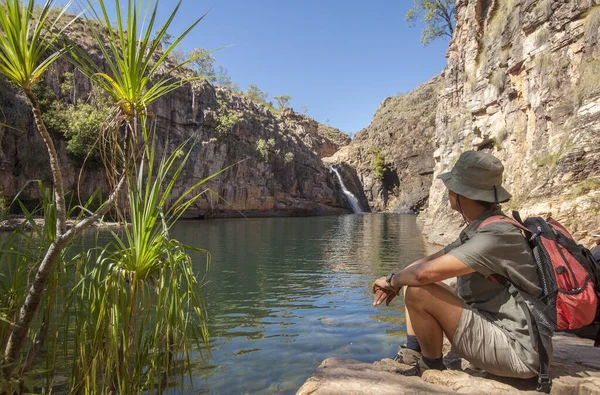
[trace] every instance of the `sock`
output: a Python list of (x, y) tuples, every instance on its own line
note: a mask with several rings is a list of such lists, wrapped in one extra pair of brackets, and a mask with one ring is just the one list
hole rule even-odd
[(418, 340), (416, 336), (408, 335), (407, 336), (406, 348), (414, 351), (421, 352), (421, 348)]
[(445, 370), (446, 368), (443, 362), (443, 357), (437, 358), (428, 358), (422, 355), (422, 359), (425, 364), (431, 369), (441, 370)]

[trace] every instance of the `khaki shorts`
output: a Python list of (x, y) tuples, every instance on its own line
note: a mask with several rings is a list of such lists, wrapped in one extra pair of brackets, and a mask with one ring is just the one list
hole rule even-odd
[(468, 308), (464, 308), (454, 335), (453, 350), (463, 358), (467, 360), (477, 367), (495, 375), (504, 377), (531, 378), (537, 376), (536, 372), (532, 370), (518, 357), (511, 340), (501, 329), (476, 312)]

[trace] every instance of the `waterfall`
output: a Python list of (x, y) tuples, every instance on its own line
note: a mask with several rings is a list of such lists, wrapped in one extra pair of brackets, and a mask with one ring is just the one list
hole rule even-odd
[(346, 198), (350, 204), (352, 208), (354, 213), (361, 213), (363, 212), (357, 199), (346, 187), (341, 176), (339, 172), (335, 167), (331, 166), (330, 169), (332, 169), (335, 173), (339, 181), (339, 183)]

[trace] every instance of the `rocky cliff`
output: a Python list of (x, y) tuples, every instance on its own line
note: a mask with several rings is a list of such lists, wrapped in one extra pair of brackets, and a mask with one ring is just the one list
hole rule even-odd
[[(173, 196), (200, 180), (228, 166), (235, 164), (232, 168), (206, 185), (212, 190), (195, 204), (189, 215), (193, 217), (251, 215), (317, 215), (349, 212), (333, 174), (321, 161), (322, 157), (331, 155), (351, 139), (338, 130), (321, 124), (290, 109), (276, 111), (206, 82), (184, 86), (155, 103), (152, 112), (156, 120), (159, 143), (159, 155), (174, 148), (192, 136), (198, 141)], [(50, 185), (51, 179), (45, 147), (34, 125), (27, 100), (5, 81), (0, 81), (0, 187), (5, 198), (10, 201), (29, 180), (40, 179)], [(69, 139), (58, 127), (53, 133), (63, 168), (66, 188), (78, 192), (84, 201), (99, 187), (106, 195), (108, 189), (106, 177), (101, 164), (86, 163), (74, 157), (67, 147)], [(88, 98), (91, 88), (90, 82), (80, 73), (75, 71), (66, 60), (60, 60), (46, 74), (42, 86), (52, 98), (50, 107), (66, 103), (80, 103)], [(35, 187), (27, 187), (21, 195), (21, 199), (36, 201), (40, 194)], [(80, 21), (74, 25), (73, 32), (85, 47), (85, 26)], [(91, 47), (86, 49), (92, 56), (95, 50)]]
[[(551, 215), (564, 223), (581, 241), (590, 242), (590, 233), (600, 230), (600, 11), (599, 0), (551, 1), (547, 0), (457, 0), (455, 9), (457, 15), (456, 28), (447, 53), (448, 67), (444, 69), (435, 122), (435, 176), (450, 169), (462, 151), (470, 149), (490, 151), (505, 163), (505, 185), (514, 197), (504, 208), (518, 208), (526, 215)], [(448, 210), (445, 189), (441, 181), (434, 179), (424, 223), (424, 232), (432, 242), (446, 243), (455, 237), (462, 221)]]
[(433, 154), (435, 147), (436, 112), (438, 92), (443, 79), (437, 76), (406, 95), (393, 96), (384, 100), (375, 115), (371, 124), (357, 134), (351, 144), (344, 147), (332, 157), (325, 160), (329, 163), (338, 163), (347, 164), (355, 168), (371, 208), (376, 211), (389, 210), (397, 212), (415, 212), (426, 206), (431, 185), (434, 165)]

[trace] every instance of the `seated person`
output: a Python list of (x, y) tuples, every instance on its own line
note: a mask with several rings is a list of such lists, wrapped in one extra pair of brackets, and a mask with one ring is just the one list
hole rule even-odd
[[(406, 306), (407, 346), (399, 352), (398, 361), (414, 366), (417, 375), (428, 369), (445, 369), (442, 359), (443, 333), (448, 338), (457, 353), (477, 367), (498, 376), (525, 378), (536, 377), (539, 367), (539, 357), (530, 337), (526, 314), (505, 286), (490, 280), (488, 276), (495, 274), (508, 278), (514, 285), (535, 296), (540, 296), (542, 292), (530, 247), (518, 227), (502, 222), (494, 222), (477, 231), (479, 224), (489, 216), (503, 214), (497, 203), (509, 201), (511, 195), (501, 186), (504, 167), (498, 159), (488, 153), (468, 151), (461, 155), (451, 172), (439, 175), (447, 188), (451, 208), (461, 213), (466, 224), (458, 239), (437, 253), (417, 261), (403, 270), (378, 279), (373, 283), (374, 305), (392, 302), (403, 286)], [(437, 282), (457, 276), (456, 293)]]

